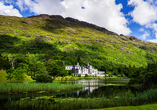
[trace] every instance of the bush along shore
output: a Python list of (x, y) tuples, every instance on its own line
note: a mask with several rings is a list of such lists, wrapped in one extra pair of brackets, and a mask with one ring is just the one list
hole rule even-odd
[(18, 110), (29, 110), (27, 109), (34, 110), (69, 110), (88, 109), (95, 109), (112, 107), (123, 106), (136, 106), (144, 104), (154, 103), (157, 102), (157, 89), (152, 89), (150, 90), (145, 91), (142, 93), (137, 93), (134, 95), (130, 93), (120, 94), (115, 96), (115, 95), (109, 98), (104, 97), (104, 96), (97, 98), (56, 98), (52, 96), (46, 96), (31, 98), (29, 97), (23, 98), (17, 101), (11, 101), (6, 104), (4, 104), (3, 109), (8, 110), (13, 109), (11, 110), (16, 110), (18, 107)]
[(66, 76), (64, 77), (56, 77), (54, 81), (53, 79), (53, 82), (71, 82), (84, 79), (88, 80), (89, 78), (89, 80), (92, 79), (118, 79), (129, 78), (127, 77), (119, 77), (115, 76), (111, 77), (102, 77), (92, 76), (84, 77), (70, 76)]
[(15, 93), (22, 92), (29, 92), (44, 91), (53, 91), (51, 92), (61, 91), (73, 89), (76, 89), (84, 87), (84, 85), (80, 84), (73, 84), (69, 85), (57, 83), (0, 83), (0, 93), (8, 93), (17, 92)]

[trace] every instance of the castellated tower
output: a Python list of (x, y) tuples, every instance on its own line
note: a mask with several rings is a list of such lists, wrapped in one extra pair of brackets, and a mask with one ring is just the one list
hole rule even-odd
[[(78, 74), (77, 75), (85, 76), (87, 73), (87, 75), (98, 76), (99, 71), (97, 70), (99, 69), (94, 69), (94, 68), (91, 64), (90, 66), (88, 61), (87, 64), (87, 66), (83, 67), (85, 66), (80, 66), (78, 62), (77, 65), (69, 65), (64, 68), (67, 70), (71, 70), (74, 75)], [(102, 71), (101, 71), (101, 73), (106, 73)], [(105, 75), (100, 75), (103, 76)]]
[(87, 62), (87, 66), (89, 66), (89, 62)]

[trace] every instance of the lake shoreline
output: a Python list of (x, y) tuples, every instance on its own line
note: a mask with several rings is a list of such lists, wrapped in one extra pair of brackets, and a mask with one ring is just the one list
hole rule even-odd
[(63, 77), (56, 77), (54, 81), (53, 79), (53, 82), (74, 82), (80, 80), (85, 80), (98, 79), (128, 79), (128, 77), (98, 77), (92, 76), (84, 77), (80, 77), (70, 76), (67, 76)]
[(116, 96), (112, 96), (114, 97), (107, 98), (103, 96), (98, 98), (73, 98), (69, 97), (65, 98), (56, 98), (53, 96), (43, 96), (31, 98), (30, 97), (22, 98), (20, 100), (12, 102), (11, 104), (4, 106), (5, 107), (8, 109), (12, 108), (16, 108), (11, 110), (16, 110), (17, 107), (20, 110), (26, 109), (41, 110), (53, 110), (51, 109), (60, 110), (69, 110), (88, 109), (105, 109), (109, 108), (125, 106), (125, 107), (134, 106), (138, 106), (147, 104), (156, 103), (157, 101), (157, 96), (156, 98), (157, 90), (157, 89), (150, 89), (152, 90), (147, 90), (142, 93), (136, 93), (136, 96), (133, 96), (129, 94), (123, 94)]
[[(33, 87), (38, 87), (42, 88), (42, 91), (35, 91), (31, 93), (28, 92), (24, 94), (22, 93), (21, 95), (18, 91), (15, 95), (13, 94), (7, 94), (1, 99), (6, 100), (6, 102), (3, 107), (7, 110), (11, 108), (22, 110), (24, 109), (37, 110), (41, 110), (45, 109), (50, 110), (54, 109), (57, 110), (68, 110), (89, 109), (105, 109), (109, 108), (125, 106), (126, 107), (143, 105), (157, 102), (157, 90), (156, 88), (152, 88), (148, 89), (136, 87), (129, 86), (127, 85), (130, 79), (126, 79), (122, 78), (124, 79), (92, 79), (88, 80), (86, 79), (78, 80), (75, 82), (50, 83), (15, 83), (16, 86), (21, 87), (24, 85), (35, 85), (30, 87), (35, 88)], [(4, 87), (8, 87), (5, 85), (9, 85), (12, 86), (11, 83), (3, 83)], [(48, 87), (50, 92), (45, 92), (45, 91)], [(79, 87), (80, 85), (80, 90), (74, 89), (78, 87)], [(54, 91), (51, 91), (51, 87), (52, 86)], [(14, 87), (14, 90), (19, 90)]]
[(56, 92), (63, 91), (77, 89), (84, 87), (85, 86), (81, 84), (65, 85), (67, 84), (53, 83), (0, 83), (0, 93), (19, 93), (28, 92), (32, 92), (47, 91), (55, 92), (58, 91)]

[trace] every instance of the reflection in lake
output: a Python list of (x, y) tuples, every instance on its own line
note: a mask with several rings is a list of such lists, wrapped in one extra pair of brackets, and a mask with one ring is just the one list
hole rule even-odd
[(98, 79), (94, 80), (93, 79), (91, 80), (80, 80), (76, 83), (80, 83), (90, 87), (91, 86), (99, 86), (100, 84)]
[[(20, 100), (21, 98), (30, 97), (31, 99), (36, 97), (49, 96), (53, 96), (57, 98), (76, 98), (76, 101), (78, 97), (83, 98), (97, 98), (104, 97), (108, 99), (113, 98), (119, 96), (123, 96), (121, 95), (127, 94), (136, 96), (136, 93), (142, 92), (147, 89), (143, 88), (138, 88), (128, 87), (126, 84), (128, 83), (129, 79), (99, 79), (93, 79), (91, 80), (79, 80), (77, 83), (81, 83), (86, 85), (87, 86), (83, 88), (78, 90), (71, 90), (56, 92), (48, 92), (48, 91), (43, 93), (35, 92), (24, 93), (12, 94), (0, 94), (0, 106), (7, 104), (13, 101)], [(70, 84), (72, 84), (77, 82), (74, 82)], [(66, 83), (69, 84), (71, 83)]]
[(110, 84), (127, 84), (128, 83), (130, 79), (93, 79), (89, 80), (80, 80), (77, 82), (75, 83), (79, 83), (89, 86), (95, 86), (99, 87), (100, 86), (104, 86)]
[(80, 93), (84, 92), (88, 92), (87, 93), (89, 97), (90, 92), (91, 93), (96, 89), (98, 89), (98, 87), (86, 87), (81, 90), (82, 91), (77, 91), (77, 96), (81, 95), (80, 94)]
[[(20, 98), (29, 97), (47, 96), (54, 96), (59, 98), (62, 97), (103, 97), (101, 96), (109, 97), (114, 95), (112, 94), (128, 93), (126, 92), (134, 93), (136, 91), (141, 91), (141, 89), (124, 86), (124, 84), (127, 84), (129, 80), (129, 79), (99, 79), (94, 79), (90, 80), (80, 80), (76, 83), (81, 83), (86, 85), (87, 86), (81, 89), (76, 90), (72, 90), (57, 92), (49, 92), (41, 93), (33, 92), (27, 93), (9, 94), (0, 94), (0, 100), (9, 100), (7, 99), (15, 100), (19, 100)], [(116, 86), (112, 84), (121, 84), (117, 86)], [(67, 84), (69, 84), (68, 82)], [(72, 82), (71, 84), (73, 84)], [(110, 85), (111, 84), (113, 85)]]
[(107, 86), (111, 85), (110, 86), (112, 85), (113, 86), (117, 86), (122, 85), (120, 86), (124, 85), (123, 86), (127, 84), (128, 83), (130, 79), (93, 79), (89, 80), (80, 80), (76, 83), (80, 83), (85, 85), (88, 87), (83, 88), (81, 91), (77, 91), (77, 93), (78, 97), (81, 93), (86, 91), (89, 97), (89, 93), (90, 95), (94, 90), (104, 86), (104, 87)]

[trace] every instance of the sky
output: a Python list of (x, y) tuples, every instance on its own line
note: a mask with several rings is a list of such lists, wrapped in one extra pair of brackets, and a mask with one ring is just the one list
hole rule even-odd
[(97, 25), (105, 28), (118, 34), (121, 34), (131, 36), (135, 36), (135, 37), (144, 41), (148, 41), (157, 43), (157, 0), (0, 0), (0, 15), (15, 16), (21, 17), (25, 17), (42, 14), (56, 15), (60, 15), (64, 17), (70, 17), (83, 21)]

